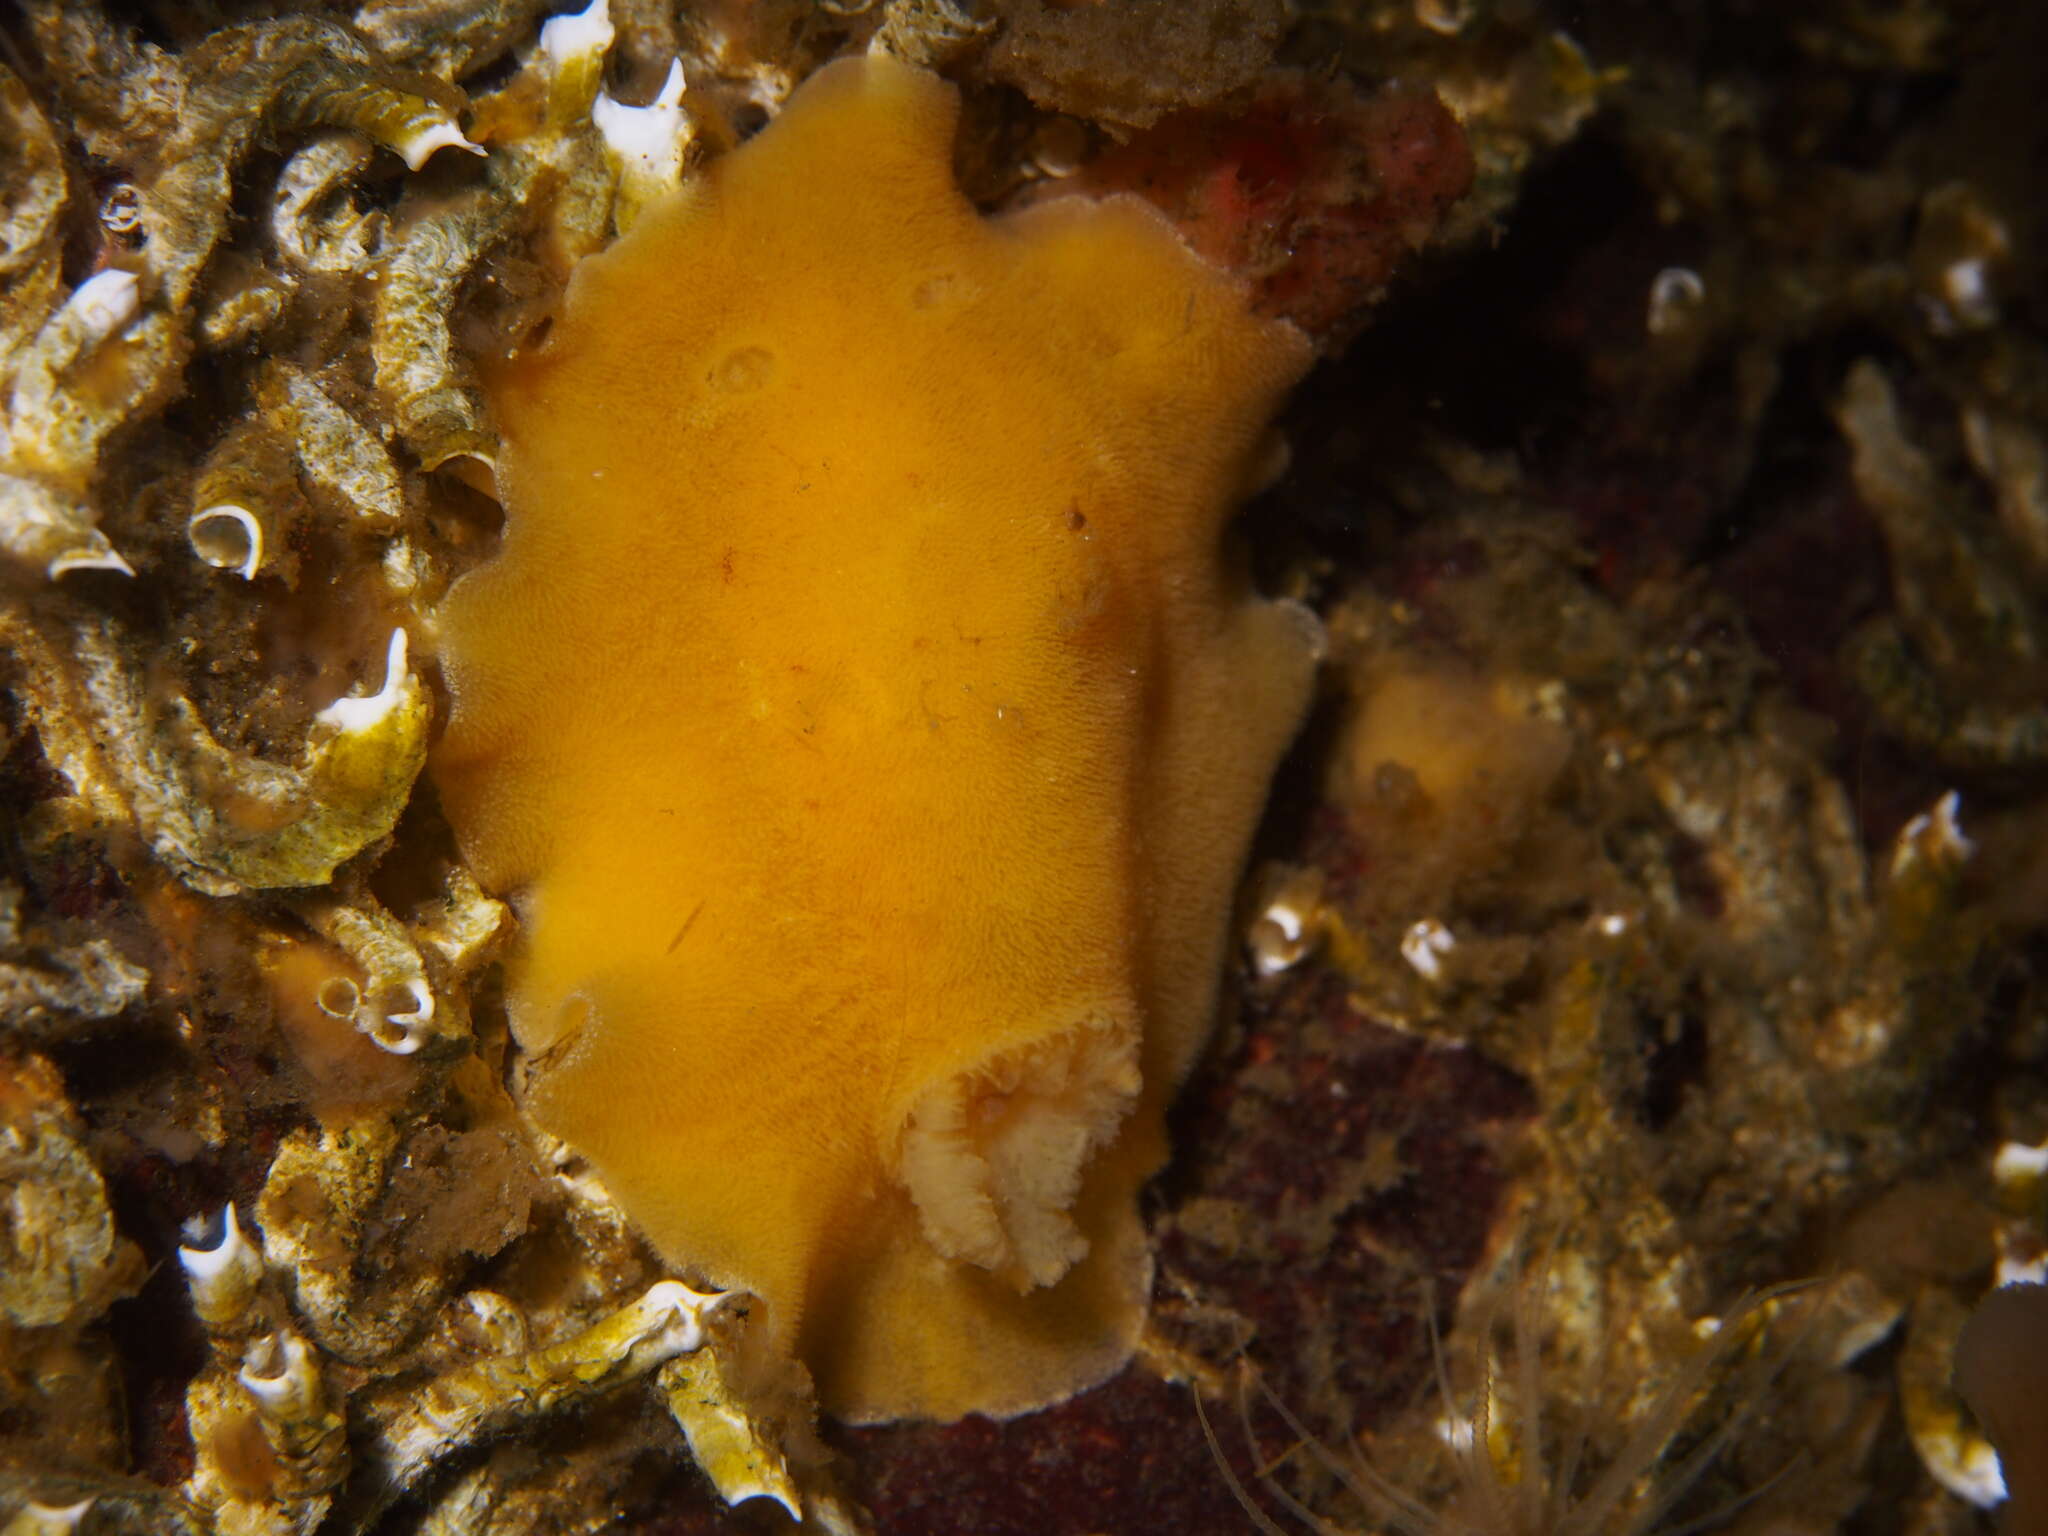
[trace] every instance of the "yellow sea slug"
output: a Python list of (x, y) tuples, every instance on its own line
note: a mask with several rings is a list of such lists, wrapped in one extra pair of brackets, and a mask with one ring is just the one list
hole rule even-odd
[(1234, 884), (1273, 769), (1306, 707), (1319, 631), (1304, 609), (1261, 599), (1224, 556), (1224, 525), (1258, 463), (1269, 416), (1309, 359), (1300, 333), (1249, 314), (1240, 292), (1135, 200), (1058, 202), (984, 220), (951, 183), (954, 89), (916, 68), (867, 57), (816, 74), (771, 125), (578, 269), (546, 342), (493, 381), (507, 522), (501, 557), (458, 585), (441, 616), (453, 715), (432, 770), (465, 852), (486, 884), (515, 897), (526, 937), (508, 987), (535, 1119), (585, 1155), (667, 1262), (763, 1299), (772, 1335), (812, 1369), (825, 1408), (849, 1420), (1017, 1412), (1073, 1394), (1124, 1362), (1144, 1316), (1151, 1268), (1135, 1196), (1163, 1159), (1163, 1109), (1209, 1032)]

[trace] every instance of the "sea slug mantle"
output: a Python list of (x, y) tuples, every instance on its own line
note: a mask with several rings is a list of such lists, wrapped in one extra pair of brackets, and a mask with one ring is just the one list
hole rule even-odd
[(984, 220), (951, 183), (955, 91), (924, 71), (870, 57), (821, 70), (772, 124), (579, 268), (546, 341), (494, 379), (507, 529), (500, 557), (458, 585), (440, 616), (453, 715), (432, 769), (466, 855), (485, 884), (516, 899), (526, 936), (508, 986), (535, 1119), (584, 1154), (667, 1262), (764, 1300), (773, 1333), (813, 1371), (824, 1407), (850, 1420), (1017, 1412), (1071, 1395), (1125, 1360), (1144, 1317), (1151, 1267), (1135, 1196), (1164, 1158), (1163, 1109), (1209, 1033), (1234, 883), (1273, 770), (1306, 707), (1320, 631), (1305, 609), (1260, 598), (1225, 555), (1224, 524), (1261, 463), (1270, 414), (1309, 361), (1300, 333), (1250, 314), (1240, 292), (1135, 200), (1068, 200)]

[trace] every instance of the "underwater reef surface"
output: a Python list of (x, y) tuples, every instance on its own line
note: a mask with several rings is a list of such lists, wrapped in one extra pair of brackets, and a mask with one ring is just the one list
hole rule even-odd
[[(230, 1533), (821, 1530), (980, 1535), (1327, 1529), (1978, 1533), (1997, 1519), (1996, 1451), (1949, 1380), (1954, 1347), (1987, 1289), (2044, 1275), (2048, 1216), (2048, 125), (2034, 81), (2048, 15), (2023, 0), (1676, 0), (1098, 0), (376, 0), (330, 5), (23, 0), (0, 24), (0, 1470), (0, 1532)], [(572, 273), (771, 124), (805, 79), (871, 51), (944, 77), (961, 93), (951, 176), (982, 214), (1059, 222), (1058, 200), (1135, 194), (1314, 356), (1233, 531), (1251, 581), (1321, 622), (1317, 693), (1234, 889), (1214, 1035), (1166, 1112), (1168, 1161), (1139, 1197), (1151, 1295), (1130, 1362), (1105, 1382), (1021, 1417), (837, 1424), (757, 1301), (654, 1253), (587, 1157), (530, 1112), (547, 1060), (507, 1020), (525, 950), (505, 892), (468, 867), (426, 764), (451, 713), (438, 625), (449, 589), (493, 560), (508, 526), (492, 382), (546, 337)]]

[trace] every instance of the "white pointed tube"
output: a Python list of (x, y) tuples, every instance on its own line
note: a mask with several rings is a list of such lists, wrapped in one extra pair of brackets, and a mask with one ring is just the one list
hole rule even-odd
[(601, 87), (606, 57), (615, 37), (607, 0), (594, 0), (583, 11), (555, 17), (542, 26), (538, 55), (548, 77), (550, 127), (561, 129), (580, 127)]
[(405, 161), (409, 170), (417, 173), (440, 148), (457, 148), (478, 156), (487, 155), (487, 149), (466, 138), (458, 125), (450, 121), (430, 123), (395, 140), (391, 146)]
[(672, 60), (665, 82), (653, 102), (644, 107), (631, 107), (600, 91), (591, 106), (591, 118), (604, 143), (606, 155), (619, 182), (615, 221), (622, 231), (630, 226), (643, 208), (680, 185), (687, 151), (695, 129), (682, 105), (686, 82), (680, 60)]
[(395, 1055), (411, 1055), (418, 1051), (429, 1035), (436, 1010), (435, 1000), (430, 986), (421, 978), (410, 978), (405, 984), (413, 1000), (413, 1007), (409, 1010), (391, 1013), (362, 1027), (374, 1044)]
[(91, 547), (58, 555), (49, 562), (47, 573), (52, 580), (70, 571), (85, 570), (108, 570), (132, 577), (136, 574), (131, 564), (108, 544), (103, 547)]
[(317, 1368), (307, 1344), (293, 1333), (281, 1330), (257, 1340), (248, 1351), (236, 1377), (264, 1417), (285, 1422), (302, 1421), (319, 1409), (319, 1385)]
[(702, 1347), (705, 1340), (704, 1320), (731, 1292), (699, 1293), (676, 1279), (657, 1282), (625, 1310), (623, 1316), (644, 1319), (642, 1330), (627, 1355), (633, 1369), (639, 1372)]
[(609, 50), (615, 38), (615, 30), (610, 18), (608, 0), (593, 0), (583, 11), (551, 17), (541, 28), (540, 48), (550, 61), (558, 66), (579, 61), (593, 54), (601, 57)]
[(1953, 869), (1967, 861), (1975, 853), (1975, 844), (1960, 829), (1960, 793), (1952, 790), (1943, 794), (1929, 810), (1913, 817), (1900, 831), (1893, 846), (1891, 869), (1895, 877), (1906, 873), (1914, 863), (1924, 861), (1942, 868)]
[(124, 329), (140, 311), (139, 281), (133, 273), (117, 269), (107, 269), (93, 275), (76, 288), (65, 303), (63, 314), (77, 329), (82, 350), (86, 350)]
[(1448, 956), (1456, 945), (1455, 937), (1445, 924), (1435, 918), (1425, 918), (1411, 925), (1400, 942), (1400, 952), (1413, 969), (1428, 982), (1435, 983), (1443, 979), (1443, 957)]
[(509, 1355), (521, 1353), (529, 1347), (529, 1332), (525, 1316), (513, 1302), (497, 1292), (479, 1289), (467, 1293), (462, 1299), (463, 1314), (458, 1314), (456, 1326), (459, 1333), (488, 1355)]
[(339, 698), (317, 714), (316, 721), (334, 726), (344, 732), (360, 732), (372, 729), (381, 723), (400, 703), (408, 676), (407, 660), (408, 640), (406, 631), (401, 627), (393, 630), (387, 652), (387, 670), (383, 684), (377, 692), (366, 697), (353, 695)]
[(181, 1245), (178, 1250), (179, 1262), (186, 1273), (196, 1313), (211, 1332), (232, 1330), (247, 1315), (265, 1271), (261, 1254), (242, 1232), (231, 1202), (222, 1208), (219, 1240), (211, 1245)]

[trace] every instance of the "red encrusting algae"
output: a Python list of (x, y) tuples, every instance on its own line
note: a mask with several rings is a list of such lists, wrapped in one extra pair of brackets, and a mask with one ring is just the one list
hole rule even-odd
[(1092, 193), (1132, 190), (1163, 210), (1200, 254), (1249, 280), (1258, 312), (1291, 320), (1320, 340), (1340, 333), (1387, 284), (1407, 254), (1425, 244), (1472, 183), (1475, 162), (1461, 122), (1434, 92), (1398, 85), (1364, 97), (1338, 83), (1289, 77), (1267, 88), (1247, 110), (1182, 112), (1096, 158), (1070, 186)]

